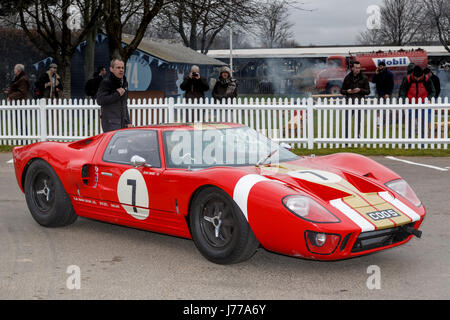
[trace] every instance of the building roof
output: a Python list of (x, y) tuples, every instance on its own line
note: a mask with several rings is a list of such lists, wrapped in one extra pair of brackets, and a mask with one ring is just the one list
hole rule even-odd
[[(143, 38), (137, 50), (139, 50), (169, 63), (175, 63), (195, 65), (218, 65), (216, 66), (226, 65), (223, 62), (198, 52), (178, 43), (160, 39)], [(127, 44), (131, 43), (134, 37), (135, 36), (124, 34), (122, 36), (122, 41)]]
[[(339, 46), (335, 47), (310, 47), (288, 48), (271, 48), (249, 49), (234, 49), (232, 52), (234, 58), (253, 58), (257, 57), (272, 58), (317, 57), (326, 57), (332, 55), (348, 55), (351, 53), (366, 53), (375, 52), (380, 50), (385, 51), (397, 51), (401, 49), (408, 51), (412, 50), (423, 49), (427, 52), (429, 56), (444, 56), (449, 55), (448, 51), (442, 46), (377, 46)], [(211, 50), (208, 52), (208, 56), (218, 59), (225, 58), (229, 58), (230, 54), (230, 50)]]

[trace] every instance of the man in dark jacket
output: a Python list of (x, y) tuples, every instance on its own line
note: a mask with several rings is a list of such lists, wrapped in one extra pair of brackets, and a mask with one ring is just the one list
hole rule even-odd
[(110, 75), (101, 81), (97, 96), (97, 102), (101, 107), (101, 121), (103, 132), (106, 132), (132, 126), (129, 116), (127, 105), (128, 93), (127, 94), (128, 86), (126, 78), (124, 75), (124, 62), (121, 60), (116, 58), (111, 61), (110, 71)]
[(372, 82), (376, 84), (376, 89), (378, 97), (386, 99), (391, 97), (394, 87), (394, 77), (392, 72), (386, 68), (386, 65), (384, 61), (381, 61), (378, 66), (375, 74), (372, 80)]
[(106, 74), (106, 69), (104, 66), (100, 66), (94, 74), (92, 79), (88, 80), (86, 83), (85, 88), (85, 92), (86, 96), (90, 97), (93, 99), (95, 99), (101, 82)]
[[(361, 73), (361, 65), (359, 61), (353, 61), (351, 66), (351, 71), (344, 79), (343, 84), (341, 88), (341, 94), (345, 96), (348, 102), (351, 98), (354, 102), (357, 99), (361, 100), (366, 96), (370, 94), (370, 88), (368, 78), (367, 76)], [(361, 111), (358, 111), (358, 124), (357, 122), (358, 130), (358, 136), (360, 136), (361, 128)], [(349, 126), (351, 125), (348, 120), (348, 113), (346, 110), (346, 122)], [(348, 137), (348, 128), (346, 131), (346, 137)], [(355, 113), (352, 111), (352, 115)]]
[(214, 86), (212, 93), (213, 98), (220, 101), (220, 100), (229, 98), (233, 98), (237, 97), (237, 82), (231, 75), (231, 70), (226, 66), (221, 68), (219, 77)]
[(435, 90), (435, 94), (434, 97), (437, 98), (440, 96), (441, 90), (440, 80), (439, 77), (434, 74), (429, 66), (428, 67), (424, 69), (424, 75), (428, 77), (432, 82)]
[(36, 85), (40, 93), (39, 97), (42, 98), (57, 99), (63, 90), (63, 86), (60, 77), (57, 73), (57, 64), (52, 63), (48, 71), (41, 76), (37, 82)]
[(9, 101), (17, 100), (15, 101), (24, 100), (29, 99), (29, 91), (30, 85), (29, 80), (24, 71), (24, 66), (21, 64), (17, 64), (14, 68), (13, 72), (14, 72), (15, 77), (10, 86), (5, 92), (7, 95), (8, 102)]
[(348, 99), (361, 99), (370, 94), (370, 88), (368, 79), (365, 75), (361, 73), (361, 66), (359, 61), (353, 61), (351, 71), (344, 79), (343, 84), (341, 88), (341, 94), (345, 96)]
[(204, 99), (205, 97), (204, 92), (209, 91), (209, 86), (206, 79), (200, 76), (200, 70), (197, 65), (192, 66), (190, 74), (186, 77), (180, 86), (181, 90), (185, 91), (185, 99)]

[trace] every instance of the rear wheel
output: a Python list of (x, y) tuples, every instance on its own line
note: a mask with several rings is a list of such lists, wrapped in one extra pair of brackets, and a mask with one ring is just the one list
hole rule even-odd
[(39, 159), (32, 162), (26, 173), (24, 189), (28, 207), (34, 219), (41, 225), (48, 227), (57, 227), (69, 225), (76, 221), (77, 216), (73, 208), (69, 197), (56, 173), (50, 165), (44, 160)]
[(248, 223), (241, 211), (232, 198), (221, 189), (214, 187), (208, 187), (200, 192), (195, 199), (190, 212), (190, 222), (192, 237), (197, 248), (207, 259), (215, 263), (222, 264), (230, 264), (240, 262), (249, 259), (255, 252), (259, 244)]

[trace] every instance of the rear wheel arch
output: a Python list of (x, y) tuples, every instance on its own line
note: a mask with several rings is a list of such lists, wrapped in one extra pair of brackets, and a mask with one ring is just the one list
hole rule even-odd
[(21, 180), (21, 184), (22, 190), (25, 190), (25, 181), (28, 170), (32, 163), (37, 160), (42, 160), (48, 163), (46, 160), (38, 157), (37, 157), (30, 159), (25, 166), (22, 172)]

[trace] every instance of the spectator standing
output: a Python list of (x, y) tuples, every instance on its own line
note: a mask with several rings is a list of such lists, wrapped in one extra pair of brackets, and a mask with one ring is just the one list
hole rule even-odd
[[(432, 81), (424, 73), (420, 66), (415, 66), (411, 74), (404, 78), (400, 88), (400, 92), (399, 94), (400, 98), (407, 99), (411, 102), (415, 99), (415, 103), (418, 103), (420, 98), (423, 103), (426, 98), (430, 99), (436, 95), (436, 92)], [(422, 137), (424, 137), (425, 129), (425, 109), (422, 109), (421, 114), (422, 121), (421, 122), (421, 131)], [(409, 130), (409, 136), (411, 137), (412, 130), (411, 128), (412, 116), (412, 112), (410, 109), (409, 114), (410, 123)], [(418, 117), (418, 111), (419, 110), (415, 109), (414, 118), (417, 119)], [(428, 122), (430, 122), (431, 109), (428, 109)]]
[[(344, 79), (343, 84), (341, 88), (341, 94), (345, 96), (347, 101), (351, 100), (355, 101), (357, 99), (361, 100), (366, 96), (370, 94), (370, 88), (369, 84), (368, 77), (361, 72), (361, 65), (359, 61), (353, 61), (351, 65), (351, 71)], [(358, 121), (357, 126), (358, 136), (360, 136), (361, 128), (361, 112), (359, 109), (358, 114)], [(346, 110), (346, 122), (349, 126), (348, 114)], [(346, 132), (346, 137), (348, 137), (348, 129)], [(352, 111), (352, 115), (354, 115), (354, 111)]]
[(189, 74), (184, 80), (180, 86), (181, 90), (185, 91), (185, 99), (205, 99), (205, 92), (209, 90), (209, 86), (207, 80), (200, 75), (200, 70), (197, 65), (192, 66)]
[(439, 77), (434, 74), (431, 69), (429, 65), (427, 68), (425, 68), (423, 72), (425, 76), (429, 78), (432, 82), (435, 90), (435, 94), (434, 97), (437, 98), (440, 96), (441, 90), (440, 80)]
[(52, 63), (48, 71), (41, 76), (38, 81), (37, 86), (40, 92), (39, 98), (47, 98), (52, 99), (59, 98), (59, 96), (63, 90), (63, 86), (60, 77), (57, 73), (57, 64)]
[(394, 77), (392, 72), (386, 68), (386, 65), (384, 61), (381, 61), (378, 66), (376, 70), (375, 74), (372, 80), (372, 82), (376, 84), (376, 90), (378, 98), (382, 98), (386, 99), (391, 98), (394, 87)]
[(110, 68), (110, 74), (101, 81), (97, 94), (97, 102), (101, 107), (101, 113), (100, 115), (103, 132), (106, 132), (132, 126), (129, 116), (127, 104), (128, 96), (128, 84), (124, 74), (125, 70), (124, 63), (121, 59), (116, 58), (111, 61)]
[(415, 97), (416, 103), (420, 97), (424, 101), (426, 97), (430, 99), (436, 95), (436, 92), (433, 84), (429, 77), (425, 75), (421, 67), (419, 66), (415, 66), (412, 73), (405, 77), (402, 82), (400, 89), (399, 96), (404, 99), (408, 98), (410, 102)]
[(237, 97), (237, 83), (236, 79), (232, 78), (231, 71), (228, 67), (225, 66), (221, 68), (219, 77), (214, 86), (212, 93), (213, 99), (220, 100), (229, 98), (233, 98)]
[(439, 76), (442, 90), (441, 91), (441, 97), (446, 98), (444, 97), (449, 97), (450, 99), (450, 63), (445, 63), (439, 71), (438, 76)]
[[(372, 80), (372, 82), (376, 84), (376, 92), (379, 99), (383, 98), (384, 99), (389, 99), (392, 95), (394, 87), (394, 76), (392, 72), (386, 68), (386, 63), (383, 61), (381, 61), (378, 66)], [(380, 111), (384, 113), (383, 122), (385, 122), (386, 118), (386, 111)], [(378, 116), (377, 123), (378, 125), (382, 124)]]
[(89, 98), (95, 99), (101, 82), (106, 74), (106, 69), (104, 66), (100, 66), (94, 74), (92, 79), (88, 80), (86, 83), (85, 88), (85, 92), (86, 96), (91, 97)]
[(5, 90), (7, 97), (8, 101), (14, 101), (25, 100), (29, 98), (29, 93), (30, 85), (29, 80), (24, 70), (24, 65), (20, 64), (16, 64), (13, 71), (15, 77), (11, 84), (9, 88)]

